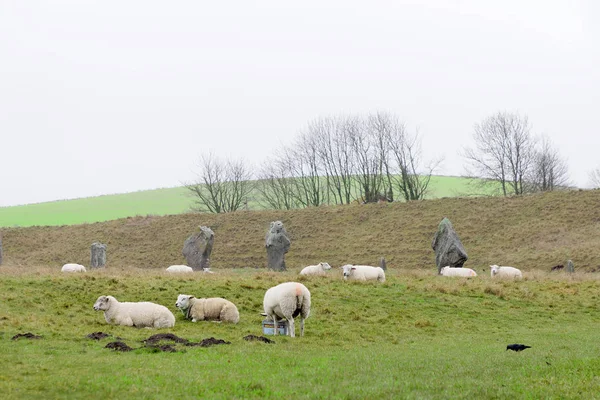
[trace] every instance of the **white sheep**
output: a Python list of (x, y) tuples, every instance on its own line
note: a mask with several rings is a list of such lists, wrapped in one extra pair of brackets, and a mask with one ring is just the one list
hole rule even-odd
[(472, 269), (468, 268), (453, 268), (449, 266), (448, 266), (441, 268), (440, 275), (448, 277), (476, 277), (477, 273)]
[(171, 311), (164, 306), (149, 302), (120, 302), (112, 296), (100, 296), (96, 301), (93, 307), (96, 311), (104, 311), (105, 321), (110, 324), (139, 327), (160, 328), (166, 328), (173, 327), (175, 323), (175, 318)]
[(380, 267), (367, 266), (361, 265), (354, 265), (348, 264), (341, 267), (343, 274), (343, 279), (351, 279), (363, 281), (370, 280), (376, 280), (380, 282), (385, 282), (385, 274), (384, 270)]
[(325, 275), (327, 271), (331, 269), (331, 267), (328, 263), (324, 262), (320, 262), (318, 265), (314, 265), (308, 266), (304, 268), (300, 271), (300, 275), (317, 275), (321, 276)]
[(67, 263), (61, 268), (61, 272), (86, 272), (86, 268), (82, 265), (74, 263)]
[(167, 268), (166, 269), (167, 272), (174, 273), (188, 273), (193, 272), (193, 269), (191, 267), (184, 265), (172, 265)]
[(519, 269), (509, 266), (505, 266), (491, 265), (490, 267), (491, 277), (494, 278), (498, 277), (501, 278), (505, 278), (522, 279), (522, 273)]
[(197, 298), (191, 295), (180, 294), (177, 299), (175, 306), (182, 311), (186, 319), (191, 319), (193, 323), (202, 320), (210, 320), (237, 323), (239, 322), (239, 313), (235, 304), (228, 300), (221, 298)]
[(269, 317), (274, 323), (274, 333), (276, 336), (278, 332), (277, 325), (278, 318), (285, 318), (289, 324), (289, 333), (291, 337), (295, 337), (295, 331), (294, 318), (300, 315), (301, 319), (300, 328), (300, 336), (304, 335), (304, 320), (310, 316), (311, 296), (309, 291), (303, 284), (295, 282), (286, 282), (270, 288), (266, 291), (263, 302), (265, 315)]

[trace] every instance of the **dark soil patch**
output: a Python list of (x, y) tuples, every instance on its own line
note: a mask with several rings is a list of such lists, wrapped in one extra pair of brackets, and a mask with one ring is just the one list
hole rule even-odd
[(128, 352), (129, 351), (133, 350), (132, 348), (127, 345), (123, 342), (119, 341), (114, 341), (116, 342), (111, 342), (106, 345), (105, 348), (112, 349), (116, 351)]
[(147, 346), (157, 351), (168, 352), (177, 352), (176, 348), (171, 345), (167, 344), (163, 345), (151, 346)]
[(17, 340), (22, 338), (33, 339), (41, 339), (41, 336), (32, 334), (33, 333), (28, 332), (24, 334), (18, 334), (12, 337), (11, 340)]
[(250, 334), (242, 338), (247, 341), (258, 341), (266, 343), (275, 343), (274, 341), (263, 336), (258, 336)]
[(153, 346), (157, 345), (160, 341), (172, 341), (176, 343), (187, 344), (190, 342), (186, 339), (182, 338), (170, 333), (163, 333), (159, 334), (155, 334), (146, 339), (142, 341), (148, 346)]
[(85, 336), (87, 337), (94, 340), (100, 340), (111, 336), (111, 335), (106, 333), (100, 332), (95, 332), (87, 335)]
[(200, 342), (198, 343), (193, 343), (191, 342), (186, 344), (186, 346), (211, 347), (210, 346), (222, 344), (230, 344), (232, 343), (221, 339), (217, 339), (213, 337), (208, 338), (204, 339)]

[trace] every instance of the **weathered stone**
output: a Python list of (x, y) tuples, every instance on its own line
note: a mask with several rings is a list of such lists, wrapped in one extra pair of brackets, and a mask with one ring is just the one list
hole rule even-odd
[(575, 272), (574, 268), (574, 264), (573, 264), (572, 260), (568, 260), (566, 270), (569, 273), (573, 273)]
[(281, 221), (274, 221), (270, 223), (270, 228), (265, 238), (268, 263), (268, 268), (275, 271), (285, 271), (286, 269), (284, 258), (289, 249), (291, 243), (287, 235), (287, 233)]
[(195, 271), (202, 271), (205, 269), (210, 268), (210, 256), (212, 251), (214, 240), (214, 232), (209, 228), (205, 226), (201, 226), (199, 232), (192, 235), (185, 241), (182, 253), (187, 261), (187, 265), (191, 267)]
[(91, 260), (90, 264), (91, 268), (104, 268), (106, 264), (106, 245), (98, 242), (94, 242), (91, 246)]
[(386, 262), (384, 257), (382, 257), (381, 256), (379, 265), (385, 272), (387, 269)]
[(439, 275), (442, 268), (446, 266), (449, 266), (453, 268), (461, 268), (468, 258), (467, 254), (457, 234), (453, 228), (451, 222), (445, 217), (440, 223), (432, 241), (432, 247), (436, 256), (436, 263)]

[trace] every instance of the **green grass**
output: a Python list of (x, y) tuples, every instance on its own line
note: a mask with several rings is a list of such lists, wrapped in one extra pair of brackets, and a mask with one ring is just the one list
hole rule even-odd
[[(98, 222), (136, 216), (157, 215), (168, 215), (184, 213), (189, 211), (192, 205), (192, 199), (184, 187), (175, 187), (85, 198), (7, 207), (0, 207), (0, 227), (56, 226)], [(430, 185), (431, 190), (427, 198), (431, 199), (444, 197), (469, 196), (489, 194), (490, 190), (483, 190), (472, 185), (469, 179), (457, 177), (433, 176)], [(261, 208), (258, 194), (254, 193), (249, 204), (250, 208), (254, 210)]]
[(160, 215), (177, 214), (189, 211), (190, 207), (190, 200), (184, 187), (176, 187), (101, 196), (15, 206), (0, 208), (0, 227), (19, 226), (45, 226), (68, 225), (104, 221), (138, 215)]
[[(221, 271), (215, 275), (170, 276), (155, 270), (129, 269), (94, 271), (79, 275), (61, 275), (58, 269), (3, 267), (0, 289), (0, 391), (5, 399), (28, 398), (118, 399), (207, 398), (336, 398), (349, 399), (380, 398), (480, 399), (493, 398), (595, 398), (600, 388), (600, 345), (597, 340), (599, 281), (593, 274), (555, 275), (529, 271), (522, 282), (494, 281), (484, 274), (472, 280), (446, 279), (425, 272), (390, 270), (385, 284), (343, 282), (338, 270), (323, 278), (298, 278), (296, 270), (279, 274), (250, 269)], [(300, 279), (312, 292), (312, 309), (303, 338), (276, 337), (276, 344), (248, 343), (241, 338), (248, 334), (261, 335), (262, 298), (266, 289), (280, 282)], [(111, 294), (124, 301), (150, 300), (166, 305), (175, 313), (177, 321), (173, 329), (156, 331), (107, 325), (101, 313), (93, 312), (92, 303), (101, 294)], [(238, 325), (186, 321), (173, 305), (179, 292), (203, 296), (223, 296), (237, 303), (242, 318)], [(170, 332), (195, 342), (211, 336), (227, 340), (232, 344), (205, 348), (182, 348), (176, 353), (153, 352), (143, 348), (122, 354), (103, 347), (118, 336), (131, 347), (141, 348), (141, 340), (157, 332)], [(506, 344), (518, 342), (534, 346), (521, 353), (505, 351)], [(9, 340), (13, 335), (28, 332), (43, 336), (38, 340)], [(97, 342), (84, 337), (98, 330), (114, 336)]]

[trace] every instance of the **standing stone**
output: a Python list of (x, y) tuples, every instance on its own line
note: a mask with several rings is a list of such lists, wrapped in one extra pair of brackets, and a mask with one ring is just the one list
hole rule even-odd
[(462, 268), (464, 263), (468, 258), (467, 254), (457, 234), (453, 228), (451, 222), (445, 217), (440, 223), (432, 241), (432, 247), (436, 256), (436, 263), (439, 274), (443, 267), (448, 266), (455, 268)]
[(91, 268), (104, 268), (106, 263), (106, 245), (98, 242), (94, 242), (91, 246), (91, 260), (90, 264)]
[(286, 269), (284, 257), (288, 251), (291, 243), (287, 235), (287, 233), (281, 221), (274, 221), (270, 223), (270, 228), (266, 236), (266, 247), (268, 263), (268, 268), (275, 271), (285, 271)]
[[(574, 265), (572, 261), (573, 260), (568, 260), (566, 270), (569, 273), (574, 273)], [(1, 261), (1, 256), (0, 258)], [(1, 255), (1, 251), (0, 254)]]
[(381, 267), (385, 272), (387, 269), (386, 262), (384, 257), (381, 257), (380, 260), (379, 267)]
[(190, 236), (184, 243), (182, 254), (187, 259), (187, 265), (191, 267), (195, 271), (202, 271), (205, 269), (210, 268), (210, 256), (212, 251), (214, 239), (214, 232), (209, 228), (205, 226), (201, 226), (199, 232)]
[(2, 265), (3, 254), (2, 249), (2, 233), (0, 230), (0, 265)]

